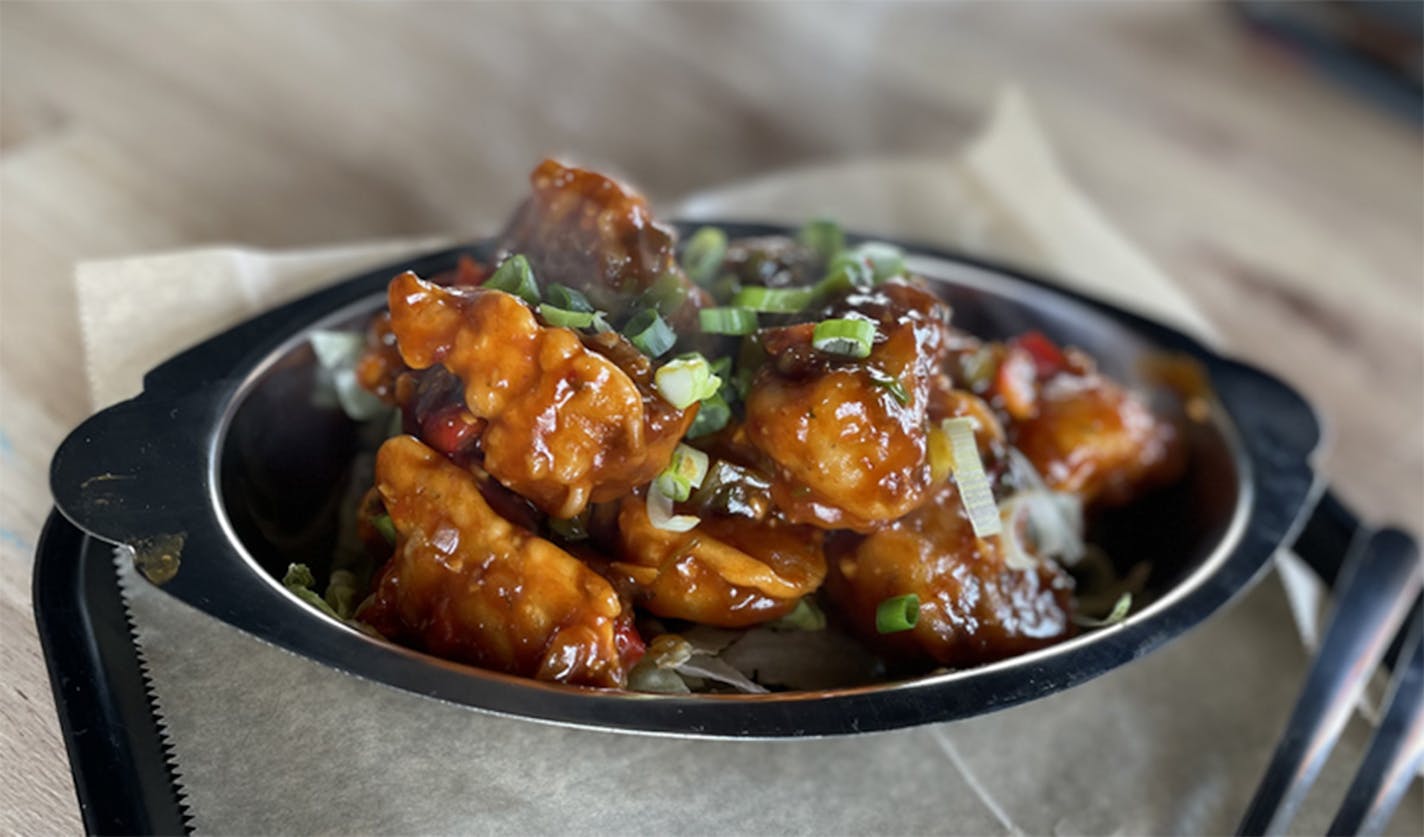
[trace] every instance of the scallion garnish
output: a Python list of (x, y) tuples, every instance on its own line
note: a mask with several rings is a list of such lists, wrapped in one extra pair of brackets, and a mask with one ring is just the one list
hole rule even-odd
[(829, 263), (831, 259), (845, 248), (844, 234), (838, 224), (826, 219), (813, 219), (805, 224), (799, 231), (797, 237), (799, 242), (815, 251), (823, 261)]
[(681, 264), (688, 277), (699, 284), (706, 284), (715, 278), (726, 254), (728, 242), (725, 232), (715, 227), (701, 227), (690, 237), (682, 255)]
[(384, 514), (371, 517), (371, 524), (382, 536), (389, 544), (395, 544), (397, 539), (397, 532), (389, 514)]
[(814, 288), (769, 288), (758, 286), (748, 286), (737, 292), (732, 299), (732, 306), (767, 313), (795, 313), (804, 309), (813, 301), (815, 293)]
[(730, 274), (725, 274), (713, 281), (709, 290), (716, 301), (725, 304), (729, 303), (743, 287), (739, 278)]
[(687, 300), (687, 290), (683, 278), (674, 273), (666, 273), (659, 277), (640, 297), (641, 305), (648, 307), (665, 316), (671, 316), (680, 310)]
[(737, 336), (749, 334), (757, 330), (758, 324), (756, 311), (733, 307), (713, 307), (702, 309), (699, 313), (701, 331), (708, 333)]
[(655, 479), (653, 488), (680, 502), (687, 500), (692, 490), (702, 485), (709, 468), (708, 454), (683, 444), (678, 445), (669, 464)]
[(674, 502), (672, 498), (658, 489), (655, 483), (648, 488), (646, 499), (646, 509), (651, 525), (660, 530), (676, 532), (686, 532), (697, 526), (701, 519), (695, 516), (674, 514)]
[(722, 356), (711, 362), (711, 367), (714, 373), (725, 382), (731, 377), (733, 362), (731, 356)]
[(540, 292), (527, 258), (521, 254), (514, 254), (506, 259), (483, 285), (484, 288), (503, 291), (519, 297), (531, 305), (537, 305), (540, 301)]
[(874, 284), (873, 274), (866, 262), (853, 254), (842, 252), (832, 259), (824, 277), (814, 288), (818, 297), (825, 298), (842, 295), (860, 289), (867, 289)]
[(876, 631), (881, 634), (895, 633), (913, 629), (917, 623), (919, 615), (919, 600), (916, 594), (907, 594), (886, 599), (878, 605), (876, 613)]
[(983, 538), (1002, 533), (1002, 521), (980, 458), (975, 437), (973, 420), (965, 417), (959, 417), (944, 420), (941, 426), (950, 443), (951, 453), (951, 469), (957, 485), (960, 498), (968, 514), (976, 537)]
[(597, 312), (587, 312), (567, 310), (545, 303), (540, 303), (537, 310), (540, 316), (550, 325), (574, 329), (592, 328), (598, 316)]
[(858, 261), (868, 266), (874, 283), (879, 284), (895, 276), (905, 274), (906, 268), (903, 253), (898, 247), (884, 242), (867, 242), (858, 246), (853, 252)]
[(876, 369), (870, 369), (869, 373), (873, 383), (886, 389), (895, 400), (902, 405), (909, 405), (911, 398), (901, 380)]
[(852, 358), (866, 358), (870, 353), (876, 331), (874, 323), (860, 319), (828, 319), (817, 324), (814, 329), (812, 344), (815, 349), (824, 352)]
[(696, 439), (718, 431), (724, 428), (731, 419), (731, 409), (724, 397), (719, 392), (701, 400), (699, 410), (686, 434), (688, 438)]
[(665, 471), (654, 480), (654, 490), (659, 491), (669, 496), (675, 501), (682, 502), (687, 500), (691, 493), (691, 489), (685, 480), (681, 479), (675, 474), (671, 474)]
[(574, 289), (561, 284), (552, 284), (546, 290), (544, 295), (546, 300), (553, 306), (567, 311), (592, 313), (596, 310), (584, 294)]
[(676, 334), (655, 310), (645, 309), (636, 314), (624, 327), (624, 333), (637, 348), (649, 357), (656, 358), (666, 353), (676, 342)]
[(654, 377), (655, 386), (666, 401), (678, 409), (685, 409), (694, 403), (710, 397), (718, 392), (722, 382), (702, 355), (694, 352), (680, 356), (659, 368)]

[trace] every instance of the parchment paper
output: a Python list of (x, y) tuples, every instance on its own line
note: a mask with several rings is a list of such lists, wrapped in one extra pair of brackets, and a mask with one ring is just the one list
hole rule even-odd
[[(1273, 576), (1193, 632), (1165, 649), (1084, 686), (1022, 707), (955, 724), (850, 738), (784, 742), (686, 741), (572, 730), (485, 715), (348, 676), (266, 645), (184, 606), (144, 581), (121, 559), (121, 578), (195, 828), (214, 833), (913, 833), (1224, 833), (1234, 829), (1298, 690), (1308, 657), (1292, 621), (1291, 588), (1303, 624), (1312, 625), (1319, 590)], [(1122, 238), (1062, 174), (1023, 100), (1008, 93), (984, 135), (963, 154), (939, 158), (869, 161), (797, 171), (689, 199), (683, 214), (799, 220), (812, 213), (838, 217), (851, 227), (947, 245), (1032, 266), (1210, 337), (1212, 333), (1183, 294)], [(95, 408), (137, 393), (143, 371), (184, 346), (324, 282), (434, 244), (406, 242), (281, 254), (228, 247), (80, 265), (77, 281)], [(1295, 830), (1322, 833), (1368, 740), (1366, 724), (1352, 721)], [(1424, 795), (1411, 793), (1394, 821), (1394, 832), (1418, 831)]]

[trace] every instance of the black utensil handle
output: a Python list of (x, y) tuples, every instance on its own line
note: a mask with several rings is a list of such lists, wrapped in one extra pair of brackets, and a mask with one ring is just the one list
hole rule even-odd
[(1361, 520), (1339, 497), (1332, 489), (1327, 489), (1321, 495), (1303, 529), (1292, 546), (1292, 551), (1309, 565), (1327, 585), (1334, 586), (1341, 569), (1357, 537), (1361, 535), (1365, 528)]
[(1280, 833), (1292, 819), (1338, 737), (1368, 679), (1387, 648), (1424, 583), (1417, 545), (1411, 537), (1397, 529), (1383, 529), (1373, 534), (1356, 555), (1349, 558), (1338, 579), (1336, 604), (1319, 651), (1262, 781), (1237, 832), (1246, 835)]
[[(1347, 557), (1354, 553), (1358, 539), (1368, 535), (1369, 531), (1360, 518), (1339, 496), (1334, 490), (1327, 487), (1317, 501), (1300, 533), (1291, 547), (1291, 551), (1305, 562), (1327, 586), (1334, 588)], [(1401, 632), (1384, 656), (1384, 665), (1394, 671), (1402, 653), (1406, 634)]]
[(1331, 835), (1380, 834), (1424, 761), (1424, 599), (1416, 599), (1405, 635), (1403, 655), (1392, 684), (1383, 718), (1370, 743), (1364, 759), (1327, 833)]

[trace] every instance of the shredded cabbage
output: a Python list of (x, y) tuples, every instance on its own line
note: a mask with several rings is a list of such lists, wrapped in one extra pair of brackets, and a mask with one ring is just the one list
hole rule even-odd
[(1005, 510), (1003, 517), (1006, 526), (1023, 514), (1038, 557), (1055, 559), (1066, 566), (1075, 566), (1085, 555), (1083, 503), (1076, 494), (1052, 491), (1025, 455), (1014, 447), (1008, 450), (1009, 468), (1021, 490), (1004, 504), (1013, 508)]

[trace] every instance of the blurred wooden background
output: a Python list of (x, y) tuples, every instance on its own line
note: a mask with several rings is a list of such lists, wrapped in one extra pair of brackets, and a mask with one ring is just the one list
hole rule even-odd
[(0, 832), (74, 831), (80, 824), (30, 612), (29, 582), (35, 539), (49, 506), (45, 474), (54, 445), (87, 413), (70, 278), (75, 260), (213, 242), (297, 246), (409, 234), (478, 235), (501, 219), (539, 155), (554, 151), (622, 172), (660, 199), (790, 164), (867, 154), (947, 150), (964, 140), (1001, 82), (1017, 81), (1030, 93), (1078, 182), (1214, 317), (1239, 353), (1286, 376), (1313, 398), (1336, 428), (1324, 471), (1359, 508), (1419, 528), (1424, 517), (1424, 156), (1418, 131), (1321, 80), (1284, 51), (1247, 35), (1223, 6), (1182, 4), (756, 5), (168, 4), (0, 4), (0, 552)]

